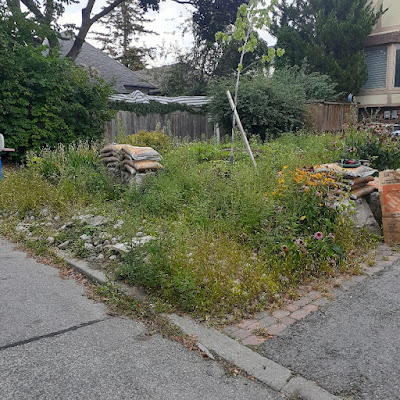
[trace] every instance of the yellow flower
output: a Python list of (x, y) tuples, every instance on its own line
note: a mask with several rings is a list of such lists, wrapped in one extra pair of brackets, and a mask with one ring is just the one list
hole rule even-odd
[(305, 217), (307, 216), (303, 216), (299, 219), (302, 221), (307, 218)]

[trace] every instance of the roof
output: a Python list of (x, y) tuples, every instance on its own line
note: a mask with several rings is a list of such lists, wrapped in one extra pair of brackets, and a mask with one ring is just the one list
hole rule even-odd
[(170, 65), (166, 65), (159, 67), (147, 68), (135, 71), (136, 74), (142, 79), (152, 84), (158, 88), (162, 86), (163, 81), (167, 78), (168, 74), (173, 67), (177, 65), (178, 65), (178, 63)]
[[(155, 89), (155, 86), (139, 77), (135, 72), (126, 67), (103, 52), (84, 41), (81, 51), (75, 61), (76, 64), (94, 68), (98, 71), (99, 75), (107, 82), (112, 84), (115, 90), (119, 93), (125, 94), (132, 92), (132, 88)], [(69, 39), (67, 40), (60, 40), (60, 51), (61, 55), (66, 56), (73, 44), (73, 40)]]
[(189, 106), (196, 107), (201, 107), (206, 104), (210, 102), (209, 98), (205, 96), (191, 96), (169, 97), (147, 95), (137, 90), (129, 94), (119, 94), (110, 96), (110, 101), (123, 101), (129, 103), (137, 103), (148, 104), (151, 100), (164, 104), (174, 103), (185, 104)]

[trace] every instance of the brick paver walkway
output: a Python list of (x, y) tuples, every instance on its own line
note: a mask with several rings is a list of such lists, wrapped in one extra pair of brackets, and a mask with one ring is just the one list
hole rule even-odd
[(328, 304), (341, 291), (345, 291), (358, 284), (368, 276), (374, 275), (400, 258), (400, 254), (395, 252), (393, 248), (384, 244), (378, 246), (376, 253), (376, 262), (374, 266), (370, 267), (366, 264), (361, 264), (363, 275), (357, 275), (348, 277), (344, 276), (337, 277), (328, 287), (328, 291), (323, 292), (312, 288), (312, 286), (301, 286), (298, 291), (300, 297), (293, 301), (286, 302), (282, 307), (271, 312), (267, 311), (263, 311), (255, 315), (254, 318), (245, 320), (225, 327), (223, 332), (233, 338), (241, 341), (244, 345), (253, 346), (258, 346), (268, 339), (281, 333), (291, 325), (304, 318), (311, 313)]

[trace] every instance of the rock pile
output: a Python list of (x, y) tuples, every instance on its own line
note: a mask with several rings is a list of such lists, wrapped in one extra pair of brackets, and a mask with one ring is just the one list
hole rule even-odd
[(151, 147), (140, 147), (123, 144), (119, 145), (109, 145), (104, 147), (101, 151), (101, 157), (104, 164), (110, 172), (112, 172), (123, 179), (127, 183), (131, 183), (133, 182), (140, 183), (143, 176), (150, 172), (154, 172), (164, 167), (158, 162), (161, 161), (161, 155)]

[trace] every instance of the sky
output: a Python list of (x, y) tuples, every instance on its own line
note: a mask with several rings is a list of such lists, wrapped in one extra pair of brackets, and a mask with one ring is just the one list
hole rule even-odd
[[(193, 42), (193, 37), (190, 30), (183, 35), (182, 25), (191, 18), (192, 6), (186, 5), (178, 4), (170, 0), (160, 1), (160, 8), (159, 12), (150, 11), (145, 16), (153, 20), (145, 25), (147, 29), (155, 32), (159, 35), (151, 34), (142, 37), (136, 45), (144, 44), (148, 47), (154, 47), (158, 48), (157, 54), (155, 60), (148, 60), (148, 67), (155, 67), (170, 64), (174, 62), (176, 57), (176, 53), (183, 53), (190, 48)], [(73, 23), (79, 26), (81, 22), (81, 9), (85, 6), (87, 1), (80, 0), (78, 3), (70, 5), (66, 7), (66, 12), (60, 20), (60, 24), (69, 23)], [(96, 47), (100, 47), (97, 41), (90, 39), (90, 32), (105, 30), (100, 24), (95, 24), (89, 32), (87, 39), (88, 42)], [(95, 4), (94, 13), (98, 12), (105, 4), (106, 0), (97, 0)], [(261, 33), (261, 35), (270, 45), (275, 43), (274, 39), (266, 33)], [(168, 56), (161, 56), (167, 50)]]

